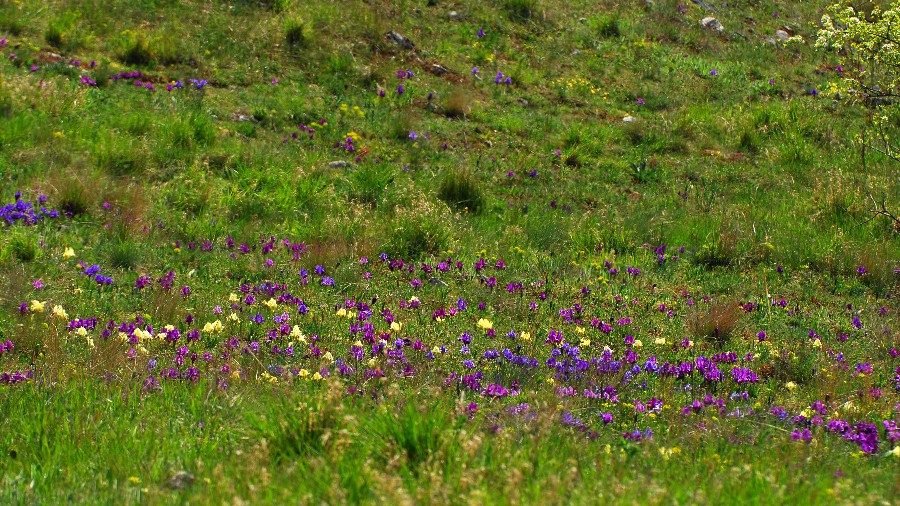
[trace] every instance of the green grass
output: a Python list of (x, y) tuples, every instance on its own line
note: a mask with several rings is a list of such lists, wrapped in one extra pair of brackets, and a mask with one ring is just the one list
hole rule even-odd
[[(709, 13), (693, 2), (642, 2), (527, 0), (439, 2), (340, 1), (24, 1), (0, 3), (0, 189), (0, 205), (45, 197), (62, 216), (32, 225), (0, 223), (0, 343), (10, 340), (16, 348), (0, 354), (0, 372), (37, 370), (34, 380), (0, 387), (0, 503), (595, 503), (875, 503), (895, 500), (899, 462), (885, 438), (873, 456), (817, 425), (810, 444), (791, 441), (792, 422), (768, 414), (776, 406), (796, 416), (821, 399), (835, 418), (876, 423), (897, 418), (896, 359), (900, 228), (877, 204), (900, 216), (898, 163), (857, 143), (873, 111), (849, 99), (834, 52), (816, 52), (810, 43), (770, 46), (764, 39), (786, 24), (810, 42), (825, 2), (733, 2), (715, 15), (727, 29), (722, 35), (699, 26)], [(555, 378), (548, 366), (550, 330), (558, 330), (587, 357), (635, 351), (639, 367), (651, 356), (676, 363), (730, 351), (753, 361), (721, 364), (724, 383), (646, 375), (647, 385), (601, 374), (584, 381)], [(181, 330), (181, 341), (122, 342), (117, 326), (140, 318), (158, 334), (169, 324)], [(451, 377), (475, 371), (519, 395), (494, 398)], [(506, 348), (539, 361), (534, 370), (495, 365), (482, 354)], [(371, 337), (337, 312), (349, 300), (371, 307)], [(270, 310), (268, 293), (245, 305), (246, 292), (263, 283), (284, 284), (290, 298)], [(729, 409), (686, 416), (679, 411), (707, 394), (727, 400)], [(310, 341), (281, 333), (269, 343), (268, 324), (284, 311)], [(97, 318), (97, 328), (82, 336), (51, 313), (57, 304), (73, 318)], [(580, 394), (591, 386), (617, 386), (617, 403), (586, 399)], [(733, 367), (751, 367), (761, 381), (740, 387), (729, 376)], [(187, 341), (187, 332), (219, 319), (227, 330)], [(198, 381), (164, 379), (165, 369), (198, 368)], [(179, 470), (191, 473), (194, 483), (181, 490), (166, 485)], [(634, 403), (661, 398), (659, 414), (635, 413)], [(95, 263), (114, 283), (102, 286), (82, 272)], [(630, 443), (622, 434), (652, 427), (654, 439)], [(342, 377), (324, 352), (349, 362), (355, 370)], [(470, 370), (460, 349), (462, 332), (472, 333)], [(606, 334), (590, 322), (635, 321)], [(364, 362), (348, 358), (356, 340), (364, 340)], [(561, 423), (566, 412), (585, 421), (586, 431)], [(412, 40), (412, 50), (384, 36), (392, 30)], [(577, 304), (585, 310), (570, 323), (559, 313)], [(457, 306), (458, 298), (469, 304), (459, 315), (432, 316)], [(182, 344), (199, 356), (173, 363)], [(389, 309), (403, 329), (392, 332), (383, 312)], [(483, 317), (494, 323), (495, 337), (475, 325)], [(441, 345), (449, 350), (430, 361), (425, 352)], [(403, 359), (387, 354), (404, 337)], [(747, 417), (728, 416), (735, 407), (755, 410)], [(159, 282), (170, 269), (175, 277), (169, 290)], [(335, 284), (322, 286), (317, 264)], [(580, 396), (562, 396), (557, 389), (568, 385)], [(644, 345), (623, 344), (629, 332)], [(148, 375), (161, 387), (144, 389)], [(869, 362), (872, 374), (854, 372)], [(747, 401), (728, 396), (747, 390)]]

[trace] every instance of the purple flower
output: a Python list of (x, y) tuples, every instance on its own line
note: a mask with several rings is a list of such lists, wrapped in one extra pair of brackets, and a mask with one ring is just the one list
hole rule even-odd
[(485, 33), (483, 29), (479, 29), (477, 33), (477, 36), (480, 37), (484, 37), (485, 35)]
[(716, 76), (718, 72), (717, 71), (716, 69), (713, 69), (709, 71), (711, 76)]
[(475, 67), (473, 67), (471, 71), (472, 75), (477, 75), (479, 72), (479, 70), (477, 66)]
[(412, 131), (411, 131), (408, 136), (408, 138), (415, 141), (418, 137), (418, 135), (416, 132)]

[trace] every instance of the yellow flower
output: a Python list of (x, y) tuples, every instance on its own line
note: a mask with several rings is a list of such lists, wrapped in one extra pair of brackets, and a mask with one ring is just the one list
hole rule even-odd
[(75, 254), (74, 249), (70, 247), (66, 247), (62, 255), (63, 259), (69, 259), (75, 256)]
[(400, 332), (402, 328), (402, 324), (398, 322), (395, 321), (391, 323), (390, 328), (391, 332), (395, 333), (399, 333)]
[(79, 327), (75, 332), (77, 336), (83, 337), (87, 336), (87, 330), (83, 327)]
[(582, 339), (580, 343), (580, 346), (583, 347), (589, 347), (591, 343), (591, 340), (589, 339)]
[(277, 302), (275, 298), (270, 298), (269, 300), (265, 301), (265, 305), (271, 310), (273, 310), (277, 308)]
[(493, 324), (491, 321), (484, 318), (480, 318), (477, 323), (477, 326), (483, 329), (488, 330), (493, 328)]
[(301, 369), (298, 374), (301, 378), (305, 378), (309, 376), (309, 374), (308, 370), (304, 369)]
[(132, 476), (128, 478), (129, 481), (134, 484), (138, 484), (140, 483), (140, 479), (139, 478), (135, 476)]
[(291, 337), (296, 338), (302, 338), (303, 334), (299, 326), (298, 325), (294, 325), (291, 331)]
[(346, 316), (347, 312), (345, 308), (341, 307), (343, 308), (338, 309), (336, 313), (336, 316), (342, 317)]
[(531, 341), (531, 334), (528, 332), (523, 332), (521, 335), (521, 339), (524, 341)]
[(52, 310), (53, 315), (59, 318), (60, 319), (66, 320), (68, 319), (68, 315), (61, 305), (55, 305)]
[[(203, 332), (208, 333), (217, 333), (223, 331), (223, 326), (220, 320), (216, 320), (215, 322), (207, 322), (203, 328)], [(235, 316), (237, 315), (232, 314)]]
[(235, 293), (231, 293), (229, 296), (229, 301), (232, 302), (237, 302), (239, 301), (239, 297)]
[(368, 360), (367, 364), (370, 368), (375, 367), (376, 363), (377, 363), (375, 358), (373, 357)]
[(323, 376), (318, 372), (316, 372), (313, 376), (313, 380), (317, 381), (321, 381), (323, 378)]
[(586, 333), (586, 329), (584, 327), (580, 326), (576, 326), (575, 330), (577, 334), (582, 334), (582, 335)]
[(887, 454), (900, 458), (900, 446), (896, 446)]
[(431, 351), (432, 353), (436, 355), (440, 353), (440, 349), (438, 346), (434, 346)]
[(794, 382), (792, 381), (790, 381), (786, 383), (785, 386), (789, 391), (792, 391), (796, 389), (798, 385)]
[(658, 338), (653, 342), (657, 345), (666, 345), (667, 343), (665, 338)]
[(323, 357), (325, 360), (333, 362), (334, 360), (334, 358), (330, 351), (328, 351), (323, 354)]
[(86, 341), (89, 348), (93, 348), (95, 347), (93, 339), (91, 337), (87, 337)]
[(238, 322), (239, 322), (239, 319), (238, 315), (234, 312), (233, 312), (229, 315), (228, 319), (229, 321)]
[(635, 340), (633, 344), (633, 347), (637, 348), (641, 348), (643, 345), (642, 341), (640, 340)]
[(42, 302), (37, 300), (32, 300), (31, 302), (30, 311), (34, 312), (39, 313), (43, 312), (46, 302)]

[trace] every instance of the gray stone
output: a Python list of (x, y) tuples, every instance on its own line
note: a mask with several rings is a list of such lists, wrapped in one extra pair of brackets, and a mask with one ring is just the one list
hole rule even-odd
[(790, 38), (790, 34), (789, 34), (785, 31), (780, 29), (775, 31), (774, 35), (775, 35), (776, 39), (782, 42), (786, 42)]
[(168, 480), (166, 484), (168, 487), (176, 490), (180, 490), (192, 485), (195, 480), (194, 476), (190, 473), (186, 471), (178, 471)]
[(723, 32), (724, 28), (722, 24), (714, 17), (706, 17), (701, 20), (701, 24), (705, 29), (715, 30), (719, 32)]
[(331, 168), (345, 168), (353, 166), (350, 162), (342, 160), (339, 160), (335, 161), (329, 162), (328, 166)]
[(387, 39), (392, 41), (402, 47), (403, 49), (410, 50), (414, 49), (415, 45), (411, 40), (404, 36), (394, 31), (391, 31), (386, 34)]

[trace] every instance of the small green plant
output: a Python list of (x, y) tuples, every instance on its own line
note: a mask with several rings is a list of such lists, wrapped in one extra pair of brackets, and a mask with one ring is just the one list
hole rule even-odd
[(476, 213), (480, 212), (485, 203), (480, 184), (473, 174), (464, 170), (454, 170), (446, 172), (440, 184), (438, 192), (438, 197), (449, 205), (461, 210), (467, 210), (472, 213)]
[(642, 158), (639, 162), (629, 162), (630, 174), (634, 181), (641, 183), (645, 183), (656, 180), (659, 175), (659, 169), (655, 161), (648, 162), (647, 158)]

